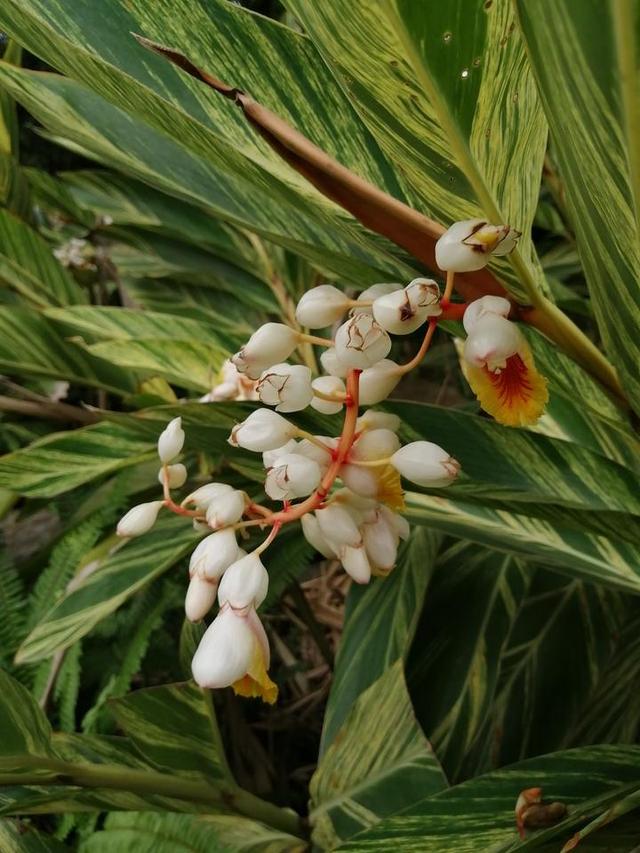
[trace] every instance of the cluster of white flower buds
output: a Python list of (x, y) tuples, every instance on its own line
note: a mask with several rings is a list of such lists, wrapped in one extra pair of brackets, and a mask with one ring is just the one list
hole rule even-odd
[[(192, 663), (195, 681), (205, 687), (233, 686), (237, 693), (274, 700), (278, 690), (268, 677), (269, 645), (257, 611), (267, 595), (268, 573), (260, 557), (284, 523), (300, 520), (306, 540), (325, 558), (338, 560), (356, 583), (368, 583), (372, 575), (387, 575), (395, 566), (400, 540), (409, 537), (409, 525), (400, 513), (404, 505), (401, 478), (423, 487), (441, 489), (455, 481), (461, 466), (446, 450), (426, 440), (402, 445), (398, 433), (401, 422), (396, 415), (369, 410), (359, 417), (359, 406), (380, 403), (392, 392), (401, 378), (417, 361), (402, 365), (388, 358), (392, 344), (391, 335), (407, 335), (428, 324), (419, 358), (424, 354), (443, 308), (438, 283), (419, 277), (405, 286), (377, 283), (352, 300), (333, 285), (321, 285), (305, 293), (297, 305), (296, 320), (310, 330), (337, 326), (331, 339), (320, 338), (280, 323), (268, 323), (259, 328), (226, 367), (227, 373), (211, 399), (237, 399), (241, 382), (269, 408), (258, 408), (230, 431), (229, 444), (262, 454), (265, 471), (264, 489), (270, 500), (282, 502), (282, 509), (270, 509), (255, 503), (245, 493), (223, 483), (207, 483), (189, 494), (178, 506), (169, 493), (186, 482), (187, 470), (178, 460), (185, 438), (180, 417), (171, 421), (159, 438), (160, 478), (165, 498), (133, 507), (118, 524), (118, 534), (129, 538), (149, 531), (162, 507), (192, 518), (195, 528), (206, 533), (191, 555), (185, 607), (187, 618), (195, 622), (205, 617), (218, 599), (219, 612), (205, 633)], [(469, 335), (464, 354), (469, 364), (499, 371), (513, 354), (521, 351), (521, 332), (507, 319), (509, 301), (487, 296), (471, 304), (464, 313), (464, 325)], [(435, 247), (439, 265), (449, 271), (479, 269), (492, 254), (503, 254), (515, 245), (518, 233), (507, 227), (472, 221), (453, 225)], [(283, 415), (300, 411), (309, 406), (326, 415), (346, 411), (339, 436), (314, 435), (299, 428)], [(305, 341), (325, 347), (320, 360), (325, 373), (315, 379), (308, 365), (285, 362)], [(250, 526), (271, 531), (263, 542), (247, 554), (237, 542)]]

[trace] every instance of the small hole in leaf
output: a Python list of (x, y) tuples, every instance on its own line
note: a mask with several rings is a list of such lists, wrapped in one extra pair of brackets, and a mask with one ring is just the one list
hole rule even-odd
[(443, 35), (443, 41), (448, 44), (451, 40), (453, 36), (451, 32), (450, 31), (446, 31)]
[(462, 79), (466, 79), (469, 77), (470, 73), (468, 68), (464, 68), (461, 73), (461, 77)]

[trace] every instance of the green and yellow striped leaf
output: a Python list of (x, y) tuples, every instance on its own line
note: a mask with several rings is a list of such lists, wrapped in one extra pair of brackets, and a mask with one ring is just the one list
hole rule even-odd
[(0, 823), (0, 848), (10, 853), (65, 853), (69, 848), (49, 835), (41, 834), (33, 826), (25, 825), (9, 819), (2, 819)]
[(564, 526), (560, 523), (509, 510), (410, 492), (406, 494), (409, 521), (439, 530), (444, 533), (524, 558), (530, 563), (546, 565), (574, 577), (637, 593), (640, 589), (640, 554), (638, 547), (624, 541), (586, 532), (580, 528)]
[(197, 543), (197, 536), (190, 525), (183, 518), (161, 518), (151, 532), (131, 541), (107, 557), (103, 564), (80, 584), (65, 593), (42, 618), (20, 646), (15, 659), (21, 664), (47, 658), (57, 650), (66, 648), (88, 633), (100, 621), (113, 612), (145, 585), (155, 580), (189, 553)]
[(138, 853), (216, 853), (299, 853), (304, 853), (305, 844), (299, 839), (246, 818), (224, 815), (190, 815), (133, 812), (129, 813), (113, 813), (107, 816), (103, 830), (92, 834), (81, 846), (81, 853)]
[(70, 273), (56, 260), (48, 243), (34, 230), (6, 210), (0, 209), (0, 282), (25, 297), (26, 302), (41, 307), (52, 305), (64, 305), (87, 302), (87, 297)]
[(408, 654), (440, 541), (440, 537), (425, 529), (416, 529), (400, 551), (396, 567), (388, 578), (375, 579), (365, 587), (352, 587), (348, 596), (344, 629), (337, 657), (332, 687), (325, 714), (321, 745), (321, 757), (329, 749), (359, 696), (383, 675), (388, 668)]
[(131, 430), (113, 423), (101, 423), (71, 431), (49, 434), (26, 447), (0, 457), (0, 482), (19, 494), (49, 497), (63, 493), (103, 475), (152, 459), (156, 453), (152, 442), (141, 437)]
[(69, 347), (58, 333), (53, 324), (40, 314), (28, 308), (13, 306), (0, 306), (0, 370), (4, 373), (60, 379), (87, 386), (101, 388), (122, 396), (135, 392), (137, 383), (130, 373), (80, 350)]
[(525, 233), (520, 250), (511, 257), (515, 276), (506, 263), (495, 267), (515, 295), (528, 302), (540, 287), (540, 274), (532, 259), (530, 229), (536, 207), (546, 138), (546, 125), (509, 0), (496, 0), (483, 6), (472, 0), (417, 4), (408, 0), (350, 0), (319, 4), (309, 0), (287, 0), (287, 6), (303, 25), (354, 102), (363, 119), (391, 162), (395, 163), (412, 205), (442, 223), (482, 216), (496, 222), (509, 222)]
[(456, 782), (465, 776), (460, 772), (491, 709), (499, 677), (501, 656), (525, 596), (532, 575), (511, 556), (489, 551), (469, 543), (459, 542), (444, 550), (438, 557), (407, 666), (407, 677), (417, 715), (435, 750), (449, 779)]
[[(593, 746), (538, 757), (479, 777), (422, 800), (409, 808), (384, 820), (350, 840), (340, 848), (359, 852), (396, 850), (408, 853), (475, 853), (480, 850), (500, 852), (533, 849), (550, 840), (567, 841), (574, 828), (590, 816), (600, 812), (640, 784), (640, 748), (635, 746)], [(529, 833), (525, 840), (518, 840), (514, 815), (515, 803), (520, 791), (532, 787), (542, 787), (546, 799), (565, 803), (569, 808), (569, 816), (554, 827)]]
[(565, 0), (545, 0), (541, 3), (519, 0), (515, 4), (528, 53), (549, 122), (553, 146), (597, 321), (605, 346), (636, 409), (640, 408), (640, 380), (638, 374), (640, 340), (637, 331), (640, 302), (638, 271), (640, 264), (640, 10), (637, 0), (591, 0), (578, 4)]
[(118, 724), (150, 765), (162, 772), (175, 773), (196, 779), (207, 779), (213, 782), (231, 779), (217, 725), (211, 692), (200, 688), (191, 681), (137, 690), (122, 698), (111, 700), (109, 706)]
[(416, 799), (447, 788), (447, 782), (438, 762), (415, 717), (404, 676), (404, 661), (399, 659), (376, 681), (361, 693), (330, 747), (324, 754), (310, 783), (312, 806), (310, 819), (314, 828), (313, 839), (322, 850), (334, 849), (342, 842), (387, 816), (408, 806)]
[(28, 690), (2, 670), (0, 670), (0, 694), (2, 698), (0, 705), (0, 723), (2, 734), (0, 750), (4, 767), (11, 765), (15, 757), (16, 766), (20, 766), (20, 755), (47, 756), (50, 752), (51, 727), (44, 714), (37, 706)]

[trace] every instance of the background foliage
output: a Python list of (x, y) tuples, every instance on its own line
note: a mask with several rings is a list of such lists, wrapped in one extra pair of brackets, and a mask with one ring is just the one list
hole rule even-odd
[[(638, 416), (638, 277), (640, 242), (640, 11), (637, 0), (461, 0), (424, 4), (406, 0), (292, 1), (259, 7), (269, 18), (222, 0), (0, 0), (0, 25), (8, 34), (0, 69), (0, 506), (3, 544), (0, 567), (0, 849), (11, 851), (298, 851), (310, 849), (433, 851), (580, 850), (632, 852), (640, 839), (639, 557)], [(182, 622), (187, 557), (198, 537), (180, 518), (160, 522), (153, 532), (122, 547), (112, 531), (124, 508), (157, 495), (155, 440), (170, 417), (183, 416), (190, 484), (218, 477), (260, 496), (260, 472), (250, 454), (227, 448), (228, 431), (253, 404), (203, 402), (227, 356), (266, 318), (291, 320), (293, 303), (306, 288), (328, 281), (355, 292), (377, 281), (405, 281), (428, 270), (432, 238), (362, 204), (356, 192), (328, 186), (326, 175), (297, 168), (233, 104), (134, 40), (133, 32), (168, 45), (277, 114), (354, 173), (439, 224), (480, 215), (524, 230), (518, 254), (494, 262), (480, 286), (503, 287), (525, 308), (526, 333), (551, 390), (548, 411), (534, 429), (505, 428), (482, 417), (460, 374), (452, 322), (418, 375), (404, 381), (386, 408), (401, 415), (403, 439), (441, 442), (461, 461), (464, 476), (444, 494), (427, 490), (406, 495), (413, 532), (391, 577), (355, 589), (294, 530), (285, 532), (269, 552), (270, 591), (265, 615), (282, 699), (274, 710), (197, 689), (189, 679), (189, 661), (203, 627)], [(569, 808), (565, 820), (517, 838), (513, 810), (520, 790), (537, 786)], [(304, 413), (303, 427), (326, 433), (328, 420)]]

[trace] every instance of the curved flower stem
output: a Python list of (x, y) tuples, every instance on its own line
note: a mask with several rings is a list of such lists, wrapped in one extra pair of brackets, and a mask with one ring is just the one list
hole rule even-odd
[(447, 271), (446, 280), (445, 291), (442, 298), (441, 303), (445, 303), (447, 306), (453, 292), (455, 275), (455, 271)]
[(330, 402), (337, 402), (344, 403), (347, 399), (347, 394), (342, 392), (331, 393), (327, 393), (314, 389), (314, 396), (320, 399)]
[(327, 347), (334, 347), (334, 342), (332, 339), (324, 338), (300, 332), (298, 332), (298, 340), (301, 342), (306, 342), (317, 345)]
[(306, 440), (324, 450), (331, 455), (333, 449), (330, 447), (323, 441), (307, 431), (301, 429), (297, 429), (296, 434)]
[(403, 365), (398, 365), (398, 373), (403, 374), (407, 373), (414, 369), (422, 360), (426, 354), (438, 324), (438, 318), (431, 317), (429, 320), (428, 328), (420, 348), (413, 359)]
[(391, 457), (382, 458), (373, 460), (359, 460), (349, 459), (347, 464), (363, 467), (380, 467), (388, 465), (391, 461)]

